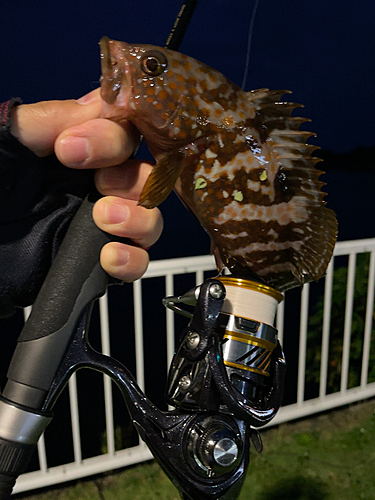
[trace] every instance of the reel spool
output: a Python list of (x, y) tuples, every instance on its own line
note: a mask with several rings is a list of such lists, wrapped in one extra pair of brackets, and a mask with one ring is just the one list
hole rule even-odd
[(278, 338), (278, 332), (273, 326), (278, 304), (283, 300), (283, 295), (275, 289), (256, 282), (230, 276), (217, 278), (226, 287), (226, 294), (220, 318), (221, 328), (225, 328), (222, 344), (223, 360), (227, 370), (229, 380), (239, 391), (254, 402), (262, 398), (260, 392), (270, 376), (272, 368), (272, 354), (277, 344)]

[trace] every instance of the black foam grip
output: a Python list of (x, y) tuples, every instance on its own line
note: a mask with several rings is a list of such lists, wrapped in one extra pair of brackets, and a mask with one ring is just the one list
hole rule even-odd
[[(108, 283), (108, 277), (100, 265), (100, 252), (104, 244), (111, 241), (112, 237), (98, 228), (92, 218), (93, 202), (86, 198), (73, 219), (57, 255), (34, 304), (32, 312), (21, 333), (8, 372), (8, 383), (5, 389), (7, 398), (34, 409), (40, 409), (39, 391), (48, 391), (81, 316), (83, 311), (98, 297), (104, 294)], [(33, 389), (37, 390), (36, 396), (32, 393)], [(10, 382), (18, 383), (17, 387)]]
[(16, 480), (19, 475), (25, 472), (36, 447), (36, 445), (27, 445), (16, 443), (6, 440), (0, 438), (0, 500), (7, 500), (10, 496)]
[(16, 479), (15, 477), (7, 476), (3, 474), (0, 473), (0, 500), (8, 500), (11, 495)]
[[(74, 217), (53, 264), (34, 304), (32, 313), (19, 338), (19, 342), (28, 341), (46, 336), (61, 329), (67, 322), (78, 302), (87, 303), (105, 292), (106, 285), (102, 280), (97, 281), (93, 275), (94, 271), (99, 266), (100, 252), (103, 245), (111, 240), (111, 236), (100, 230), (95, 224), (92, 218), (92, 209), (94, 203), (86, 199)], [(92, 282), (90, 287), (83, 287), (90, 278)], [(105, 277), (105, 273), (98, 271), (99, 276)]]

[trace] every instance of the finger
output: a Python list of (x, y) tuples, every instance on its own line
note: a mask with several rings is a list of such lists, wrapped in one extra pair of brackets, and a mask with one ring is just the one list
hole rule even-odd
[(101, 252), (100, 261), (103, 268), (108, 274), (118, 279), (129, 282), (139, 279), (146, 271), (149, 261), (149, 257), (147, 251), (141, 248), (115, 242), (111, 242), (104, 246)]
[(144, 208), (138, 205), (136, 201), (112, 196), (108, 196), (98, 200), (94, 206), (93, 213), (94, 220), (98, 227), (104, 231), (117, 236), (129, 238), (140, 246), (146, 248), (154, 244), (161, 234), (163, 227), (163, 222), (161, 214), (157, 208), (150, 210)]
[(60, 134), (55, 143), (55, 152), (58, 158), (64, 165), (74, 168), (100, 168), (119, 164), (125, 161), (133, 152), (139, 140), (139, 134), (130, 122), (126, 122), (121, 125), (103, 118), (97, 118), (68, 129)]
[(112, 195), (138, 201), (145, 183), (154, 166), (151, 163), (142, 161), (135, 159), (129, 159), (124, 164), (103, 169), (97, 170), (95, 173), (95, 183), (98, 191), (105, 196)]
[(85, 96), (79, 100), (51, 101), (44, 101), (33, 104), (21, 105), (13, 108), (11, 130), (12, 134), (23, 144), (39, 156), (45, 156), (52, 153), (55, 140), (61, 132), (67, 128), (83, 123), (96, 117), (100, 116), (102, 104), (100, 96), (100, 88)]

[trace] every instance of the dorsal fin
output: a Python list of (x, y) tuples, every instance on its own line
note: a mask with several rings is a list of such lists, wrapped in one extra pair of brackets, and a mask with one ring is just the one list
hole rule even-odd
[[(326, 194), (320, 190), (326, 184), (318, 179), (324, 172), (315, 168), (316, 163), (322, 160), (311, 156), (318, 146), (307, 144), (308, 139), (316, 134), (307, 131), (299, 130), (301, 124), (310, 120), (300, 117), (291, 116), (294, 109), (302, 106), (293, 102), (281, 101), (283, 95), (290, 92), (282, 90), (270, 91), (265, 88), (247, 93), (248, 99), (255, 108), (260, 121), (265, 126), (263, 140), (267, 139), (271, 149), (276, 153), (275, 157), (280, 166), (278, 170), (283, 187), (289, 195), (293, 194), (296, 198), (300, 197), (304, 199), (300, 209), (306, 210), (309, 215), (305, 225), (306, 231), (302, 228), (297, 229), (301, 235), (301, 245), (296, 249), (290, 252), (290, 268), (280, 280), (275, 276), (268, 275), (265, 268), (263, 276), (281, 289), (280, 281), (285, 280), (286, 289), (288, 280), (287, 275), (290, 271), (301, 284), (307, 281), (318, 279), (325, 271), (331, 257), (337, 234), (337, 222), (334, 213), (325, 207), (324, 198)], [(290, 286), (294, 286), (291, 280)]]
[(277, 151), (282, 165), (286, 167), (297, 166), (281, 160), (291, 160), (295, 159), (300, 161), (307, 162), (306, 167), (314, 168), (315, 164), (319, 160), (311, 157), (312, 152), (320, 147), (306, 143), (309, 138), (316, 135), (312, 132), (300, 130), (300, 125), (311, 120), (297, 116), (291, 116), (291, 112), (298, 107), (303, 107), (301, 104), (280, 100), (283, 95), (291, 92), (286, 90), (279, 90), (271, 91), (268, 89), (260, 89), (253, 91), (247, 92), (248, 99), (256, 109), (258, 115), (267, 131), (267, 137), (273, 140), (273, 146)]

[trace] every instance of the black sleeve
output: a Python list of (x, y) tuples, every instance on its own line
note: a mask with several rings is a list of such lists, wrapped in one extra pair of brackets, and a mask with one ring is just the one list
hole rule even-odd
[(69, 169), (62, 165), (54, 155), (40, 159), (10, 134), (10, 109), (19, 103), (20, 99), (14, 99), (0, 105), (0, 317), (10, 316), (16, 308), (32, 304), (46, 275), (71, 219), (85, 196), (93, 185), (93, 175), (91, 171)]

